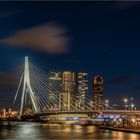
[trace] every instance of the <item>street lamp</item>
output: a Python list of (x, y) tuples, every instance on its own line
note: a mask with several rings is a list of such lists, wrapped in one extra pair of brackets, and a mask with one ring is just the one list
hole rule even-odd
[(131, 104), (131, 110), (134, 110), (134, 104)]
[(130, 110), (134, 110), (134, 106), (133, 97), (132, 98), (131, 96), (130, 101), (131, 99)]
[(106, 109), (107, 111), (109, 100), (105, 100)]
[(127, 105), (128, 107), (127, 103), (128, 105), (128, 99), (126, 98), (124, 98), (124, 105), (125, 103), (124, 107), (125, 105), (125, 110), (127, 110)]
[(134, 117), (132, 120), (133, 124), (135, 121)]

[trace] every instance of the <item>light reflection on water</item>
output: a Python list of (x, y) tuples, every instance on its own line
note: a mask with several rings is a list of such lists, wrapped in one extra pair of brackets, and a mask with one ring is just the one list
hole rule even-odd
[(1, 126), (0, 129), (0, 139), (27, 139), (25, 140), (32, 139), (42, 140), (49, 139), (77, 139), (75, 140), (84, 139), (115, 139), (113, 140), (120, 139), (126, 140), (131, 139), (140, 139), (140, 135), (131, 133), (127, 133), (115, 131), (105, 130), (98, 129), (97, 127), (93, 126), (89, 126), (71, 125), (67, 125), (49, 124), (45, 124), (29, 122), (17, 122), (17, 123), (12, 125), (6, 126)]

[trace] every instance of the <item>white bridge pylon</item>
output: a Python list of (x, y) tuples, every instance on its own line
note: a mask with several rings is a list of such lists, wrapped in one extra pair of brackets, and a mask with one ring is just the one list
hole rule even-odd
[(22, 76), (21, 77), (20, 82), (15, 96), (14, 103), (17, 97), (17, 93), (18, 94), (21, 83), (23, 81), (22, 95), (21, 98), (20, 112), (20, 116), (21, 116), (23, 115), (24, 101), (27, 94), (28, 94), (30, 98), (33, 105), (33, 108), (35, 112), (38, 112), (39, 111), (37, 103), (35, 100), (35, 95), (32, 89), (30, 81), (29, 65), (29, 64), (27, 55), (26, 57), (25, 55), (25, 57), (24, 72)]

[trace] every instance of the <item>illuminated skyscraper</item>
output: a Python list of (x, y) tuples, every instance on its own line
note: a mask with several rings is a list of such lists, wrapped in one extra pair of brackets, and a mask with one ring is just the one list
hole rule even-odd
[(70, 101), (73, 106), (78, 109), (86, 109), (84, 108), (85, 100), (85, 96), (88, 91), (88, 74), (83, 72), (79, 72), (79, 73), (68, 71), (64, 71), (63, 74), (63, 84), (64, 90), (67, 94), (69, 96), (69, 95), (71, 96), (67, 98), (69, 103), (69, 98), (70, 98)]
[(77, 107), (83, 109), (84, 109), (85, 99), (85, 97), (88, 91), (88, 74), (83, 72), (80, 72), (75, 75), (77, 75), (76, 78), (77, 90), (77, 94), (78, 98), (77, 103), (78, 104)]
[(49, 90), (48, 88), (49, 92), (49, 94), (48, 94), (49, 96), (49, 100), (51, 107), (48, 108), (55, 108), (53, 107), (57, 105), (55, 104), (58, 104), (59, 97), (62, 92), (62, 72), (54, 71), (50, 71), (49, 74)]
[(49, 98), (51, 103), (53, 104), (54, 101), (53, 100), (57, 98), (58, 100), (59, 98), (59, 109), (62, 110), (71, 110), (72, 108), (83, 109), (84, 109), (85, 97), (86, 94), (88, 90), (88, 82), (87, 73), (81, 72), (78, 73), (70, 71), (57, 72), (55, 71), (50, 71), (49, 74)]
[(65, 110), (67, 108), (69, 111), (71, 107), (70, 108), (70, 104), (72, 104), (71, 99), (73, 92), (74, 94), (75, 88), (75, 73), (70, 71), (65, 71), (63, 72), (62, 83), (64, 91), (62, 94), (63, 106)]
[(59, 110), (70, 110), (70, 104), (71, 98), (70, 98), (72, 93), (73, 93), (75, 82), (75, 76), (74, 72), (68, 71), (59, 72), (57, 71), (50, 71), (49, 74), (49, 97), (50, 101), (49, 99), (50, 104), (54, 104), (55, 100), (56, 102), (56, 99), (59, 105)]
[(103, 99), (103, 80), (101, 76), (98, 75), (94, 77), (93, 82), (93, 106), (98, 106), (96, 107), (100, 108), (100, 105), (104, 102)]
[(65, 92), (72, 92), (74, 90), (75, 80), (75, 73), (70, 71), (64, 71), (63, 73), (62, 84), (63, 82), (63, 87)]

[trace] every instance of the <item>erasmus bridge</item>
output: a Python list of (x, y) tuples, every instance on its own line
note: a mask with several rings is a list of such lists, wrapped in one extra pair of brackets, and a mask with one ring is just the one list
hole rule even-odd
[[(49, 74), (39, 68), (33, 64), (29, 62), (27, 55), (25, 58), (24, 70), (22, 75), (21, 76), (17, 90), (16, 95), (15, 93), (14, 104), (16, 101), (18, 96), (20, 96), (21, 97), (20, 102), (20, 106), (19, 111), (20, 109), (19, 116), (21, 117), (25, 117), (25, 116), (29, 118), (34, 117), (48, 116), (59, 117), (63, 117), (63, 116), (67, 117), (71, 116), (72, 117), (88, 117), (93, 115), (94, 114), (109, 114), (135, 116), (140, 115), (140, 111), (138, 110), (118, 110), (110, 106), (103, 103), (97, 106), (92, 102), (92, 98), (87, 95), (85, 95), (84, 103), (81, 103), (78, 96), (77, 97), (75, 93), (70, 92), (68, 93), (64, 90), (62, 86), (57, 86), (59, 85), (59, 81), (49, 80)], [(50, 97), (50, 93), (53, 93), (53, 101), (51, 101)], [(61, 95), (65, 95), (65, 97), (63, 96)]]

